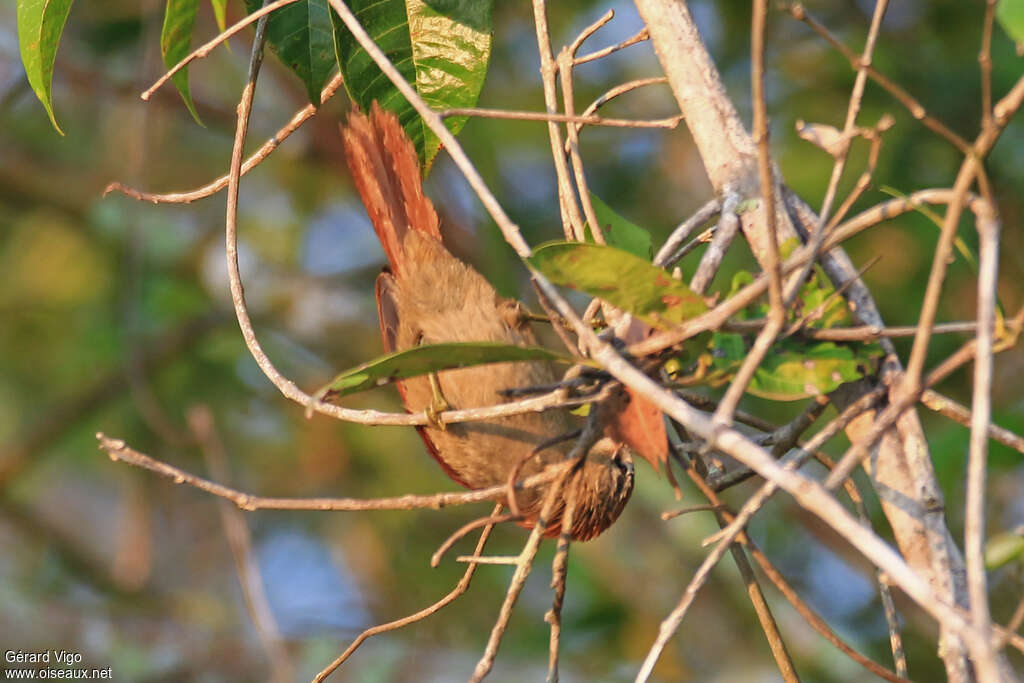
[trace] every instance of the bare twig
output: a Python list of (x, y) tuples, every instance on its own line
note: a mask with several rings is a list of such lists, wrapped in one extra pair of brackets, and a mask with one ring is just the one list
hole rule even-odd
[(188, 55), (168, 71), (140, 96), (142, 100), (149, 100), (153, 93), (168, 81), (172, 76), (194, 60), (204, 58), (220, 44), (252, 23), (257, 21), (272, 12), (297, 0), (276, 0), (273, 2), (266, 4), (260, 9), (248, 15)]
[[(931, 389), (925, 389), (921, 395), (921, 403), (928, 408), (945, 416), (964, 426), (971, 427), (972, 414), (970, 410), (958, 402)], [(994, 424), (989, 424), (987, 428), (989, 438), (993, 439), (1024, 454), (1024, 438), (1004, 428)]]
[[(752, 94), (754, 109), (753, 138), (758, 154), (758, 172), (768, 248), (758, 255), (763, 269), (769, 276), (769, 320), (777, 320), (780, 327), (785, 316), (785, 308), (781, 278), (776, 207), (777, 192), (769, 146), (769, 127), (764, 86), (765, 77), (764, 60), (764, 37), (767, 12), (767, 0), (754, 0), (752, 15), (751, 40)], [(716, 416), (731, 422), (731, 413)], [(756, 354), (758, 346), (756, 342), (751, 354)], [(769, 346), (779, 329), (775, 329)], [(770, 323), (765, 329), (773, 328), (774, 324)], [(736, 377), (743, 377), (741, 371)]]
[[(687, 321), (670, 330), (657, 333), (642, 341), (628, 346), (630, 356), (638, 357), (660, 352), (702, 332), (719, 328), (733, 315), (753, 302), (768, 289), (768, 278), (762, 272), (754, 281), (711, 310)], [(823, 245), (822, 252), (827, 251), (853, 236), (884, 221), (913, 210), (922, 203), (949, 203), (955, 195), (951, 190), (930, 189), (916, 192), (907, 197), (890, 200), (865, 211), (838, 226), (830, 232)], [(796, 249), (781, 266), (784, 276), (810, 260), (812, 252), (807, 244)], [(971, 196), (968, 201), (972, 204), (978, 199)]]
[[(736, 212), (740, 202), (740, 197), (734, 193), (726, 196), (722, 203), (718, 222), (712, 229), (713, 236), (707, 249), (704, 253), (693, 277), (690, 282), (690, 289), (699, 294), (705, 293), (715, 276), (727, 251), (739, 229), (740, 222)], [(671, 262), (679, 259), (673, 258)]]
[[(112, 182), (104, 189), (104, 196), (115, 191), (139, 200), (155, 203), (189, 203), (213, 195), (228, 186), (229, 175), (225, 174), (203, 186), (190, 191), (169, 193), (151, 193), (126, 186), (119, 182)], [(292, 118), (243, 163), (240, 174), (244, 175), (261, 163), (275, 151), (277, 147), (303, 124), (317, 113), (318, 108), (310, 103), (294, 114)], [(333, 96), (343, 83), (343, 77), (337, 73), (324, 87), (320, 94), (321, 102), (325, 102)]]
[[(637, 79), (623, 83), (613, 87), (600, 96), (587, 106), (580, 116), (585, 117), (593, 116), (597, 110), (613, 99), (639, 88), (651, 85), (665, 83), (667, 78), (663, 77), (650, 77)], [(684, 117), (680, 114), (666, 118), (649, 120), (650, 127), (675, 128)], [(587, 121), (578, 121), (571, 124), (578, 132), (586, 125)], [(570, 142), (566, 140), (564, 150), (568, 154), (570, 150)]]
[[(991, 625), (984, 554), (985, 532), (985, 486), (991, 413), (991, 396), (993, 365), (993, 344), (996, 308), (996, 290), (998, 274), (998, 254), (1000, 226), (993, 207), (986, 202), (985, 207), (977, 216), (977, 229), (980, 237), (977, 318), (978, 326), (968, 461), (965, 512), (965, 539), (964, 552), (966, 564), (971, 617), (976, 627), (988, 630)], [(986, 649), (975, 654), (975, 663), (981, 680), (996, 680), (1000, 674), (995, 644), (990, 640)]]
[(986, 4), (981, 45), (978, 57), (981, 79), (982, 118), (982, 126), (991, 126), (992, 114), (992, 97), (991, 78), (992, 70), (991, 47), (995, 9), (998, 0), (986, 0)]
[[(851, 141), (856, 129), (856, 120), (859, 113), (867, 78), (867, 68), (871, 62), (881, 23), (888, 5), (888, 0), (877, 0), (865, 46), (857, 67), (858, 71), (850, 97), (844, 126), (840, 137), (841, 143), (836, 153), (832, 171), (815, 229), (810, 239), (812, 250), (816, 253), (825, 237), (826, 227), (830, 222), (832, 208), (840, 180), (845, 169)], [(809, 271), (813, 260), (803, 267), (800, 275), (795, 278), (791, 292), (787, 294), (786, 301), (788, 307), (799, 292), (800, 286)], [(870, 173), (862, 177), (864, 188), (870, 178)], [(877, 142), (873, 148), (875, 160), (877, 160)], [(858, 195), (859, 191), (855, 190), (851, 197)], [(874, 162), (868, 165), (873, 169)]]
[(559, 465), (560, 473), (547, 492), (537, 521), (520, 555), (504, 601), (500, 610), (483, 655), (477, 664), (469, 680), (473, 683), (479, 683), (491, 670), (501, 639), (506, 629), (514, 605), (524, 585), (548, 523), (568, 477), (573, 474), (575, 463), (569, 461)]
[[(512, 110), (475, 108), (450, 108), (438, 112), (443, 119), (455, 116), (464, 116), (508, 120), (551, 122), (556, 122), (624, 128), (675, 128), (681, 119), (678, 115), (661, 119), (630, 119), (606, 118), (586, 113), (580, 115)], [(664, 80), (656, 79), (658, 83)]]
[[(266, 509), (291, 510), (336, 511), (438, 509), (448, 506), (498, 500), (505, 495), (507, 488), (506, 484), (466, 492), (442, 493), (431, 495), (407, 495), (389, 498), (367, 499), (339, 498), (276, 498), (252, 495), (197, 476), (186, 471), (152, 458), (129, 447), (123, 440), (110, 438), (100, 432), (97, 436), (100, 448), (108, 453), (112, 460), (136, 466), (153, 472), (180, 484), (186, 484), (210, 494), (233, 501), (239, 508), (248, 511)], [(519, 486), (529, 488), (544, 484), (555, 478), (559, 472), (553, 469), (548, 469), (522, 481)]]
[[(660, 655), (668, 641), (678, 628), (697, 593), (728, 547), (744, 529), (753, 515), (779, 487), (773, 481), (768, 481), (750, 497), (738, 514), (723, 530), (712, 537), (716, 545), (698, 568), (678, 604), (662, 623), (657, 638), (651, 647), (637, 677), (638, 683), (648, 679)], [(785, 467), (786, 472), (794, 472), (811, 453), (844, 428), (846, 424), (864, 409), (861, 405), (851, 407), (819, 432), (806, 446), (798, 450), (795, 456), (787, 459)]]
[(524, 516), (517, 514), (502, 514), (494, 513), (492, 515), (474, 520), (464, 525), (450, 535), (439, 547), (432, 556), (430, 562), (430, 567), (437, 567), (445, 553), (459, 540), (467, 535), (472, 531), (483, 526), (495, 526), (502, 523), (521, 520)]
[[(552, 155), (558, 182), (559, 201), (564, 233), (566, 238), (584, 242), (583, 219), (573, 191), (560, 129), (554, 121), (549, 121), (548, 128)], [(551, 46), (547, 20), (545, 0), (532, 0), (532, 4), (541, 66), (541, 74), (546, 111), (550, 114), (556, 114), (558, 109), (556, 78), (557, 68)]]
[(667, 521), (675, 518), (695, 512), (716, 510), (720, 506), (713, 504), (699, 504), (684, 507), (676, 510), (662, 512), (660, 516), (663, 521)]
[(477, 554), (468, 556), (456, 556), (456, 562), (463, 563), (472, 563), (488, 565), (503, 566), (517, 566), (520, 562), (520, 556), (484, 556)]
[(603, 58), (625, 48), (645, 41), (649, 39), (649, 34), (645, 26), (636, 34), (624, 40), (617, 44), (603, 48), (574, 59), (574, 64), (577, 65)]
[[(872, 673), (894, 683), (908, 683), (907, 679), (902, 678), (856, 651), (840, 638), (817, 613), (801, 599), (799, 595), (745, 532), (736, 538), (746, 548), (768, 578), (807, 623), (840, 651)], [(735, 513), (731, 512), (693, 467), (686, 467), (688, 476), (712, 504), (720, 508), (725, 522), (730, 523), (735, 519)]]
[(668, 268), (683, 257), (677, 253), (691, 232), (721, 212), (722, 202), (715, 198), (710, 200), (682, 223), (677, 226), (655, 256), (653, 263), (661, 267)]
[[(605, 238), (603, 232), (603, 227), (597, 219), (587, 182), (582, 160), (579, 149), (579, 128), (570, 124), (567, 128), (567, 138), (566, 143), (569, 150), (570, 161), (577, 190), (587, 223), (594, 241), (599, 244), (605, 244)], [(575, 53), (572, 47), (561, 51), (557, 58), (564, 106), (566, 114), (571, 116), (575, 115), (574, 92), (572, 77), (572, 60)], [(574, 41), (574, 46), (579, 46)]]
[(610, 9), (582, 30), (567, 48), (574, 56), (585, 41), (614, 18), (615, 14), (614, 9)]
[(547, 683), (558, 683), (558, 667), (561, 626), (561, 612), (564, 601), (567, 581), (568, 558), (571, 541), (571, 532), (576, 504), (576, 487), (570, 490), (566, 500), (561, 525), (561, 529), (553, 562), (551, 587), (553, 591), (552, 607), (545, 616), (545, 621), (550, 624), (549, 657)]
[(824, 26), (808, 15), (802, 4), (793, 3), (786, 6), (791, 15), (796, 19), (805, 23), (837, 50), (849, 61), (851, 67), (866, 74), (902, 104), (913, 117), (948, 141), (965, 155), (970, 149), (970, 144), (940, 121), (927, 113), (925, 107), (905, 90), (893, 82), (868, 63), (862, 63), (861, 58), (832, 35)]
[[(796, 445), (800, 437), (820, 416), (828, 406), (828, 399), (822, 395), (811, 400), (806, 409), (788, 423), (772, 430), (766, 435), (762, 445), (771, 445), (771, 454), (775, 457), (780, 457)], [(708, 484), (717, 492), (721, 492), (747, 479), (755, 473), (748, 468), (744, 467), (723, 474), (717, 477), (707, 477)], [(874, 394), (877, 400), (881, 398), (881, 390)]]
[[(314, 678), (314, 683), (320, 683), (350, 657), (365, 640), (377, 634), (402, 628), (408, 625), (422, 620), (437, 612), (466, 592), (479, 562), (471, 562), (456, 587), (441, 599), (426, 608), (406, 617), (372, 627), (363, 631), (343, 653)], [(482, 553), (493, 527), (488, 525), (481, 533), (474, 554), (478, 556)], [(494, 508), (492, 515), (496, 515), (500, 510), (500, 504)]]

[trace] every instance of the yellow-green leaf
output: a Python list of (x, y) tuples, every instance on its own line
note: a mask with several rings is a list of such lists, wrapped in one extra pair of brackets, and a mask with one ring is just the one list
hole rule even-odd
[(702, 297), (692, 291), (682, 282), (671, 277), (666, 271), (631, 253), (611, 246), (572, 242), (550, 242), (538, 247), (528, 261), (555, 284), (572, 288), (603, 299), (618, 308), (632, 314), (653, 327), (666, 329), (705, 312), (708, 308)]

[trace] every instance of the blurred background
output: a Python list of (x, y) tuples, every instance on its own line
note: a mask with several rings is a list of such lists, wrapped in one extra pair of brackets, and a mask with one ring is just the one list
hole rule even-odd
[[(271, 496), (385, 496), (453, 489), (410, 428), (351, 426), (320, 416), (308, 420), (264, 378), (245, 349), (230, 308), (223, 252), (223, 194), (187, 205), (156, 206), (102, 191), (113, 179), (149, 191), (191, 190), (226, 172), (251, 31), (191, 68), (192, 91), (205, 127), (196, 125), (171, 87), (144, 104), (137, 95), (162, 73), (158, 46), (163, 4), (113, 1), (74, 5), (57, 59), (53, 101), (65, 136), (58, 136), (26, 83), (18, 56), (14, 2), (0, 5), (0, 548), (0, 645), (5, 650), (68, 649), (126, 681), (269, 679), (268, 654), (249, 615), (217, 499), (110, 460), (97, 450), (94, 434), (102, 430), (151, 455), (205, 476), (220, 466), (227, 484)], [(341, 93), (242, 182), (240, 220), (242, 272), (258, 335), (277, 366), (306, 390), (381, 352), (372, 291), (383, 257), (344, 169), (337, 127), (349, 105)], [(463, 568), (452, 561), (430, 570), (429, 556), (451, 531), (489, 508), (411, 512), (336, 513), (246, 512), (255, 565), (295, 680), (309, 680), (366, 626), (417, 611), (454, 587)], [(664, 478), (639, 462), (634, 498), (618, 523), (595, 542), (573, 546), (563, 630), (563, 680), (631, 680), (665, 616), (704, 555), (698, 542), (717, 528), (708, 514), (661, 522), (658, 514), (677, 505)], [(980, 121), (979, 50), (983, 2), (895, 2), (886, 19), (874, 63), (959, 134), (973, 139)], [(890, 666), (887, 634), (870, 567), (787, 498), (778, 498), (757, 516), (750, 533), (803, 596), (857, 649)], [(677, 223), (710, 198), (710, 187), (683, 125), (676, 130), (585, 129), (581, 144), (591, 188), (618, 212), (652, 231), (657, 245)], [(832, 160), (793, 133), (796, 119), (841, 126), (854, 76), (846, 61), (786, 14), (769, 16), (768, 91), (774, 153), (789, 183), (813, 205), (820, 205)], [(445, 681), (465, 679), (481, 652), (511, 573), (508, 567), (482, 567), (465, 597), (427, 621), (369, 640), (335, 678), (357, 681)], [(731, 559), (716, 570), (656, 670), (658, 680), (774, 680), (778, 676)], [(544, 124), (470, 120), (460, 139), (496, 195), (533, 243), (561, 235), (548, 137)], [(938, 229), (916, 213), (867, 231), (847, 245), (857, 265), (881, 256), (865, 276), (889, 325), (915, 323)], [(897, 122), (885, 138), (874, 185), (858, 208), (883, 200), (882, 184), (903, 192), (951, 184), (961, 158), (870, 83), (859, 122), (868, 126), (889, 112)], [(427, 182), (460, 255), (478, 266), (505, 295), (526, 295), (523, 269), (443, 153)], [(535, 35), (528, 3), (496, 3), (494, 51), (480, 106), (543, 110)], [(1000, 294), (1009, 315), (1023, 305), (1024, 126), (1019, 118), (1007, 129), (987, 164), (1004, 223)], [(551, 547), (543, 550), (504, 640), (491, 681), (541, 680), (546, 668)], [(749, 2), (690, 2), (737, 107), (749, 118)], [(806, 681), (870, 680), (870, 676), (818, 637), (770, 586), (764, 589)], [(584, 47), (588, 51), (631, 36), (642, 26), (630, 2), (558, 2), (549, 9), (555, 49), (612, 6), (618, 15)], [(269, 56), (259, 83), (249, 139), (252, 150), (306, 103), (302, 84)], [(967, 429), (922, 412), (955, 535), (960, 535)], [(1019, 454), (993, 443), (989, 484), (989, 534), (1024, 524), (1024, 473)], [(616, 83), (660, 73), (648, 43), (578, 69), (577, 111)], [(997, 358), (994, 420), (1024, 431), (1024, 353), (1016, 349)], [(940, 680), (932, 623), (899, 599), (912, 678)], [(857, 51), (864, 42), (873, 2), (807, 2), (807, 8)], [(976, 280), (958, 255), (945, 288), (940, 320), (973, 317)], [(668, 88), (656, 85), (618, 99), (605, 113), (626, 117), (663, 117), (677, 112)], [(1011, 565), (992, 573), (993, 615), (1005, 623), (1022, 592), (1022, 568)], [(1005, 94), (1024, 64), (998, 26), (993, 39), (994, 93)], [(388, 388), (350, 398), (346, 405), (400, 411), (396, 391)], [(749, 399), (742, 407), (781, 423), (802, 406)], [(497, 530), (488, 549), (497, 555), (518, 552), (526, 533), (510, 528)], [(212, 430), (224, 453), (203, 458), (187, 416)], [(947, 379), (940, 390), (969, 403), (969, 367)], [(930, 366), (948, 356), (964, 339), (945, 335), (933, 340)], [(715, 286), (752, 261), (739, 245), (728, 258)], [(867, 158), (864, 144), (856, 146), (844, 187), (849, 190)], [(217, 32), (211, 11), (202, 5), (195, 35), (203, 40)], [(872, 495), (867, 502), (881, 534), (889, 534)], [(730, 490), (728, 500), (743, 501), (754, 482)], [(974, 249), (977, 238), (966, 219), (960, 235)], [(228, 4), (228, 23), (240, 18), (241, 3)], [(705, 502), (684, 483), (685, 504)]]

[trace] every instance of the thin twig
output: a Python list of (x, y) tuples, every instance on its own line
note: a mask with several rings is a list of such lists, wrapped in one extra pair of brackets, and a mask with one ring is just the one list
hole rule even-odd
[(610, 9), (601, 16), (581, 31), (568, 47), (568, 51), (575, 55), (585, 41), (613, 19), (615, 15), (614, 9)]
[[(585, 117), (593, 116), (597, 110), (613, 99), (639, 88), (651, 85), (666, 83), (667, 79), (663, 77), (649, 77), (632, 80), (613, 87), (600, 96), (584, 109), (580, 116)], [(681, 114), (670, 117), (652, 120), (660, 125), (654, 127), (675, 128), (683, 118)], [(579, 132), (586, 122), (576, 122), (571, 125)], [(566, 153), (569, 154), (569, 143), (567, 139), (564, 148)]]
[(717, 198), (713, 198), (706, 203), (692, 215), (676, 227), (654, 257), (653, 263), (660, 267), (669, 268), (683, 256), (677, 254), (686, 239), (693, 230), (702, 225), (721, 212), (722, 202)]
[[(459, 582), (453, 590), (433, 604), (409, 616), (369, 628), (362, 632), (343, 653), (317, 675), (314, 679), (314, 683), (320, 683), (350, 657), (365, 640), (377, 634), (402, 628), (408, 625), (422, 620), (437, 612), (466, 592), (479, 562), (471, 562)], [(488, 525), (481, 533), (474, 554), (478, 556), (482, 553), (493, 527)], [(497, 504), (492, 514), (495, 515), (500, 511), (501, 505)]]
[[(679, 325), (673, 329), (657, 333), (642, 341), (630, 345), (627, 350), (632, 357), (639, 357), (659, 352), (702, 332), (718, 329), (732, 316), (753, 302), (768, 289), (768, 278), (763, 272), (754, 281), (714, 308)], [(924, 203), (946, 204), (954, 199), (954, 192), (943, 189), (930, 189), (916, 192), (908, 196), (887, 201), (863, 212), (840, 225), (830, 232), (822, 248), (823, 253), (860, 232), (914, 209)], [(812, 252), (807, 244), (796, 249), (781, 266), (784, 276), (810, 260)], [(970, 195), (968, 200), (971, 205), (980, 200)]]
[(603, 58), (627, 47), (649, 40), (649, 33), (646, 27), (635, 34), (617, 44), (603, 48), (574, 59), (574, 64), (578, 65)]
[(496, 513), (489, 516), (480, 518), (472, 521), (464, 525), (450, 535), (439, 547), (432, 556), (430, 562), (430, 567), (438, 567), (444, 555), (456, 542), (467, 535), (472, 531), (483, 526), (496, 526), (503, 523), (511, 521), (519, 521), (524, 518), (521, 514), (498, 514)]
[[(985, 207), (977, 216), (977, 230), (979, 234), (979, 274), (977, 288), (977, 316), (978, 326), (968, 461), (964, 529), (964, 548), (971, 617), (978, 628), (988, 630), (992, 623), (988, 600), (987, 580), (984, 556), (985, 532), (985, 488), (991, 408), (991, 395), (993, 372), (993, 354), (1000, 227), (994, 208), (986, 202)], [(999, 675), (997, 652), (993, 642), (989, 641), (988, 648), (974, 654), (980, 680), (995, 680)]]
[(986, 0), (981, 46), (978, 57), (981, 80), (982, 118), (982, 126), (991, 126), (992, 116), (992, 93), (991, 80), (992, 70), (991, 47), (995, 10), (998, 0)]
[[(751, 44), (752, 92), (754, 111), (753, 138), (758, 154), (758, 172), (762, 205), (761, 211), (764, 221), (768, 247), (760, 257), (765, 261), (761, 264), (769, 279), (769, 318), (777, 321), (780, 328), (785, 316), (785, 306), (782, 287), (782, 276), (779, 265), (780, 261), (776, 207), (777, 191), (769, 145), (770, 134), (765, 93), (764, 38), (767, 13), (767, 0), (754, 0), (752, 12)], [(732, 413), (724, 414), (720, 406), (718, 417), (730, 422)], [(762, 334), (767, 334), (767, 330), (776, 326), (770, 323)], [(756, 343), (751, 355), (756, 354), (758, 347)], [(775, 328), (773, 335), (780, 331)], [(768, 345), (774, 340), (774, 335)]]
[(517, 565), (498, 616), (493, 627), (483, 655), (477, 664), (469, 681), (473, 683), (479, 683), (491, 670), (501, 639), (506, 629), (515, 603), (525, 583), (548, 523), (568, 477), (574, 473), (574, 463), (570, 461), (560, 464), (560, 473), (547, 492), (536, 524), (533, 529), (519, 556)]
[[(573, 191), (560, 129), (554, 121), (548, 121), (548, 127), (551, 150), (557, 179), (560, 209), (565, 237), (570, 240), (585, 241), (583, 219)], [(546, 111), (550, 114), (558, 114), (556, 75), (557, 69), (550, 41), (545, 0), (532, 0), (532, 4), (541, 68), (541, 74)]]
[[(213, 195), (228, 186), (229, 175), (225, 174), (203, 186), (190, 191), (167, 193), (151, 193), (126, 186), (119, 182), (111, 182), (104, 190), (103, 196), (115, 191), (139, 200), (155, 203), (189, 203)], [(308, 104), (294, 114), (290, 120), (271, 137), (254, 153), (246, 159), (240, 173), (244, 175), (261, 163), (275, 151), (277, 147), (303, 124), (320, 110), (312, 104)], [(343, 77), (337, 73), (322, 89), (320, 97), (322, 103), (330, 99), (343, 84)]]
[[(232, 501), (240, 508), (247, 511), (271, 509), (285, 510), (340, 511), (434, 509), (446, 507), (501, 499), (508, 489), (506, 484), (464, 492), (427, 495), (406, 495), (397, 497), (370, 499), (338, 498), (276, 498), (252, 495), (197, 476), (186, 471), (150, 457), (129, 447), (123, 440), (108, 437), (99, 432), (96, 437), (102, 450), (106, 451), (112, 460), (136, 466), (153, 472), (180, 484), (186, 484), (210, 494)], [(546, 483), (557, 477), (557, 470), (550, 468), (522, 481), (518, 486), (522, 488), (532, 488)]]
[(149, 100), (153, 93), (169, 80), (172, 76), (194, 60), (204, 58), (214, 50), (218, 45), (237, 33), (250, 24), (257, 21), (268, 14), (298, 0), (275, 0), (243, 18), (185, 57), (156, 81), (152, 86), (140, 95), (143, 101)]
[[(605, 244), (606, 240), (603, 233), (603, 227), (597, 219), (588, 185), (586, 179), (585, 171), (579, 149), (579, 127), (572, 125), (566, 126), (567, 134), (566, 143), (568, 147), (571, 166), (582, 208), (594, 241), (599, 244)], [(557, 58), (565, 114), (571, 116), (575, 114), (572, 62), (575, 52), (570, 48), (560, 52)], [(574, 46), (579, 46), (574, 42)]]
[(572, 487), (567, 496), (561, 524), (561, 529), (552, 566), (552, 582), (553, 596), (552, 607), (545, 616), (545, 621), (550, 625), (549, 656), (547, 683), (558, 683), (558, 666), (561, 625), (561, 614), (567, 583), (568, 558), (571, 541), (571, 532), (575, 510), (577, 487)]
[[(851, 141), (856, 130), (856, 120), (859, 113), (867, 78), (867, 68), (871, 62), (880, 27), (888, 5), (888, 0), (877, 0), (865, 46), (857, 67), (858, 71), (850, 96), (843, 130), (840, 136), (841, 143), (834, 155), (833, 168), (814, 231), (809, 240), (813, 246), (812, 250), (816, 253), (825, 237), (826, 229), (830, 222), (832, 206), (835, 199), (839, 183), (845, 169)], [(787, 308), (796, 297), (803, 279), (807, 276), (813, 261), (807, 263), (794, 281), (791, 292), (786, 295)], [(871, 177), (869, 173), (862, 177), (864, 188)], [(851, 197), (860, 193), (855, 189)], [(869, 168), (873, 169), (873, 164), (869, 164)]]
[[(708, 247), (701, 258), (697, 269), (690, 282), (690, 289), (699, 294), (705, 293), (715, 276), (727, 251), (740, 227), (740, 220), (736, 213), (741, 199), (737, 194), (733, 193), (726, 196), (722, 203), (718, 222), (711, 230), (712, 237)], [(673, 262), (682, 257), (684, 249), (680, 249), (680, 254), (677, 259), (675, 256), (669, 261)]]
[[(750, 498), (732, 521), (718, 533), (713, 536), (716, 545), (706, 557), (687, 586), (679, 602), (661, 624), (658, 636), (652, 645), (636, 678), (637, 683), (647, 680), (668, 641), (677, 630), (697, 593), (704, 584), (713, 568), (721, 558), (729, 546), (738, 536), (755, 513), (779, 487), (773, 480), (767, 482)], [(851, 407), (816, 434), (805, 447), (798, 450), (795, 456), (786, 459), (785, 468), (786, 473), (793, 473), (812, 452), (844, 428), (853, 417), (861, 412), (861, 405)]]
[(940, 121), (929, 114), (923, 105), (902, 88), (869, 64), (862, 64), (859, 56), (834, 37), (825, 27), (808, 14), (801, 3), (793, 3), (786, 6), (792, 16), (807, 25), (843, 55), (854, 69), (861, 70), (902, 104), (913, 117), (948, 141), (965, 155), (970, 149), (970, 144)]
[[(766, 556), (744, 531), (736, 539), (743, 544), (768, 578), (807, 623), (840, 651), (875, 675), (895, 683), (910, 683), (905, 679), (897, 675), (856, 651), (840, 638), (812, 608), (807, 605)], [(686, 467), (687, 474), (711, 503), (719, 507), (726, 522), (731, 523), (735, 518), (735, 514), (720, 500), (718, 496), (707, 484), (694, 467)]]
[[(778, 458), (797, 445), (800, 437), (821, 415), (828, 405), (828, 399), (822, 395), (811, 400), (806, 409), (788, 423), (774, 429), (766, 435), (762, 445), (770, 445), (772, 455)], [(726, 472), (717, 477), (708, 477), (708, 484), (717, 492), (721, 492), (753, 476), (753, 471), (748, 468), (745, 467)], [(881, 390), (876, 396), (881, 399)]]
[(580, 115), (513, 110), (474, 108), (450, 108), (438, 112), (443, 119), (455, 116), (468, 116), (482, 118), (509, 120), (550, 122), (573, 123), (583, 125), (594, 125), (607, 127), (628, 128), (662, 128), (671, 129), (676, 127), (681, 119), (678, 115), (659, 119), (632, 119), (606, 118), (586, 113)]
[(468, 556), (456, 556), (456, 562), (461, 563), (472, 563), (485, 565), (506, 566), (517, 566), (520, 561), (520, 556), (485, 556), (476, 554)]
[[(925, 389), (921, 396), (921, 403), (928, 408), (949, 418), (966, 427), (971, 427), (972, 414), (970, 410), (955, 400), (931, 389)], [(997, 441), (1024, 454), (1024, 438), (1009, 430), (994, 424), (989, 424), (987, 428), (988, 437)]]
[(546, 314), (551, 322), (552, 328), (571, 356), (575, 357), (580, 357), (580, 353), (578, 344), (574, 342), (569, 335), (569, 331), (545, 294), (539, 287), (535, 280), (531, 279), (531, 283), (538, 296), (538, 300), (539, 304)]
[(667, 521), (677, 517), (700, 511), (710, 511), (718, 509), (719, 506), (714, 504), (701, 504), (697, 505), (693, 505), (681, 508), (671, 511), (663, 511), (660, 516), (663, 521)]

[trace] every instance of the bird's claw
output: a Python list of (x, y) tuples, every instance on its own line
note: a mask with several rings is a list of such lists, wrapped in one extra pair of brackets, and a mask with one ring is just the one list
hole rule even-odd
[(430, 425), (443, 431), (447, 428), (446, 423), (440, 419), (440, 414), (450, 409), (451, 405), (447, 401), (444, 396), (436, 373), (430, 373), (428, 376), (433, 394), (431, 402), (425, 407), (425, 415)]

